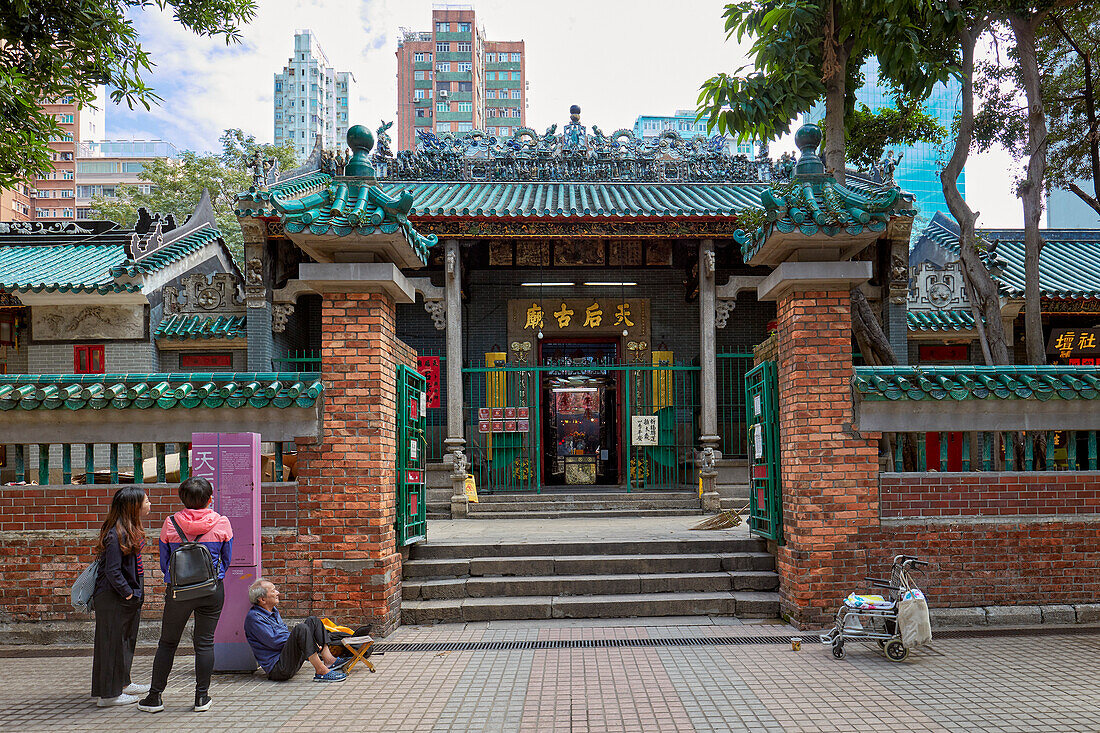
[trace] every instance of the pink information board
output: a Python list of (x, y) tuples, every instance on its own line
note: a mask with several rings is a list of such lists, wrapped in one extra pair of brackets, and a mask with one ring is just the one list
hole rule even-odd
[(243, 623), (249, 608), (247, 588), (261, 573), (261, 492), (260, 435), (256, 433), (196, 433), (192, 435), (191, 475), (209, 479), (214, 487), (213, 509), (229, 519), (234, 533), (232, 559), (223, 581), (225, 601), (215, 634), (215, 672), (252, 672), (257, 666), (244, 634)]
[(260, 435), (256, 433), (196, 433), (192, 435), (191, 475), (209, 479), (214, 487), (214, 510), (230, 519), (234, 532), (232, 566), (248, 566), (258, 564), (260, 559)]

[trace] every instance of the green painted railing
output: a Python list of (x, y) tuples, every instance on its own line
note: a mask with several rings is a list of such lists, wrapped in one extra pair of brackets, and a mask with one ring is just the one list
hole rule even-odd
[[(7, 455), (7, 465), (0, 469), (0, 477), (6, 482), (38, 484), (146, 484), (182, 481), (190, 476), (190, 443), (157, 443), (123, 442), (119, 443), (95, 443), (9, 444), (11, 448)], [(264, 480), (284, 481), (284, 468), (287, 457), (294, 454), (292, 443), (274, 442), (263, 452), (271, 458), (270, 477), (265, 474)]]
[(273, 358), (273, 365), (278, 366), (283, 365), (287, 371), (310, 372), (320, 372), (321, 359), (320, 352), (316, 350), (289, 351), (284, 355)]
[(751, 347), (717, 353), (717, 385), (718, 433), (721, 438), (720, 449), (724, 458), (747, 458), (744, 392), (745, 376), (754, 366)]
[(891, 467), (897, 471), (944, 471), (967, 472), (994, 471), (1094, 471), (1100, 469), (1096, 431), (1045, 431), (1036, 433), (977, 431), (936, 431), (915, 433), (888, 433), (893, 450)]

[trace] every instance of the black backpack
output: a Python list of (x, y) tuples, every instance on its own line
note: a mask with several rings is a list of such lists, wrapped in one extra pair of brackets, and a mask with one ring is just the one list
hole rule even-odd
[(207, 547), (199, 542), (201, 535), (190, 541), (176, 522), (174, 515), (169, 518), (183, 543), (172, 551), (169, 561), (169, 572), (172, 584), (168, 587), (168, 593), (173, 600), (190, 600), (207, 597), (215, 593), (218, 579), (212, 555)]

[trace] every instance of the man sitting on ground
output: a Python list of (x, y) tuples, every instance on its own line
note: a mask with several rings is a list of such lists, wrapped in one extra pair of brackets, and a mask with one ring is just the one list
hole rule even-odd
[(278, 612), (279, 591), (273, 583), (260, 577), (249, 588), (249, 599), (252, 605), (245, 618), (244, 626), (246, 637), (257, 661), (271, 681), (285, 681), (293, 678), (307, 659), (315, 670), (314, 682), (342, 682), (348, 677), (340, 668), (347, 662), (349, 658), (336, 659), (329, 650), (328, 632), (319, 618), (311, 616), (289, 630)]

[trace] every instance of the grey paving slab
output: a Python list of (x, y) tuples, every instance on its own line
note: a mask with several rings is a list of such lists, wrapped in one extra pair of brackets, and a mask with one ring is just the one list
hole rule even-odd
[(440, 711), (432, 733), (447, 733), (453, 731), (489, 731), (508, 733), (519, 730), (528, 689), (529, 680), (534, 654), (504, 651), (488, 651), (475, 654), (458, 680), (453, 692)]
[[(776, 623), (751, 623), (740, 619), (668, 618), (593, 620), (489, 621), (400, 628), (386, 642), (498, 642), (561, 641), (555, 648), (393, 652), (375, 658), (377, 675), (359, 667), (344, 684), (314, 684), (308, 667), (288, 683), (271, 683), (259, 675), (216, 675), (211, 690), (213, 710), (198, 715), (190, 710), (194, 680), (193, 657), (180, 656), (165, 696), (166, 712), (152, 716), (133, 708), (97, 709), (89, 696), (91, 659), (73, 648), (31, 649), (0, 649), (0, 731), (294, 731), (360, 730), (393, 732), (474, 731), (560, 731), (602, 733), (636, 731), (831, 731), (876, 730), (990, 732), (1057, 730), (1061, 733), (1100, 732), (1100, 632), (1092, 628), (1075, 635), (1000, 635), (981, 638), (937, 639), (899, 664), (887, 661), (874, 644), (849, 643), (845, 660), (834, 660), (827, 648), (806, 635), (800, 653), (783, 644), (645, 645), (647, 639), (694, 639), (713, 636), (797, 635), (792, 628)], [(147, 682), (153, 658), (137, 656), (133, 679)], [(586, 645), (593, 640), (637, 640), (628, 644)]]

